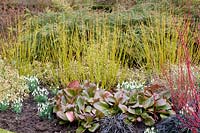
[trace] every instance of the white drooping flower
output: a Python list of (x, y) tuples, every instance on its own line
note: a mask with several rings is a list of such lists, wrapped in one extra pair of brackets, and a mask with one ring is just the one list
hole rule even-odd
[(37, 89), (35, 89), (32, 93), (33, 96), (47, 96), (49, 93), (47, 89), (45, 88), (40, 88), (38, 85)]
[(117, 89), (121, 89), (122, 88), (126, 90), (135, 90), (133, 89), (139, 90), (143, 90), (144, 88), (144, 84), (141, 83), (136, 81), (128, 81), (130, 82), (127, 81), (123, 81), (122, 84), (118, 83), (117, 88)]
[(156, 133), (156, 129), (153, 127), (149, 128), (148, 128), (143, 132), (146, 133)]

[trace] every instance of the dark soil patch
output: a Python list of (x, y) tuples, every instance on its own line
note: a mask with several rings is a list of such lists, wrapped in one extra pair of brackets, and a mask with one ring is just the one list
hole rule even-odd
[(77, 127), (77, 124), (75, 123), (63, 125), (59, 125), (59, 120), (55, 119), (49, 120), (44, 120), (40, 118), (37, 114), (37, 106), (32, 97), (29, 97), (31, 98), (25, 100), (23, 103), (23, 109), (22, 113), (18, 115), (10, 110), (4, 112), (0, 112), (0, 128), (1, 128), (12, 131), (18, 133), (64, 133), (68, 132), (70, 133), (74, 133)]
[[(69, 123), (64, 125), (60, 125), (58, 120), (54, 114), (53, 118), (51, 120), (45, 119), (45, 120), (40, 118), (37, 113), (37, 105), (32, 96), (31, 95), (28, 99), (24, 100), (23, 105), (22, 113), (18, 114), (15, 113), (10, 110), (0, 112), (0, 128), (15, 132), (16, 133), (75, 133), (78, 126), (78, 123)], [(129, 132), (132, 133), (143, 133), (144, 129), (147, 127), (140, 123), (137, 124), (132, 126), (134, 130), (134, 132)], [(117, 132), (120, 133), (125, 133), (120, 130), (118, 130), (118, 128), (120, 129), (119, 124), (114, 123), (114, 122), (107, 125), (108, 126), (111, 127), (115, 127)], [(106, 126), (105, 123), (100, 123), (103, 125), (100, 125), (105, 129), (96, 131), (96, 133), (104, 133), (109, 133), (109, 131), (107, 132), (105, 127), (102, 126), (105, 126)], [(86, 133), (89, 133), (87, 130)]]

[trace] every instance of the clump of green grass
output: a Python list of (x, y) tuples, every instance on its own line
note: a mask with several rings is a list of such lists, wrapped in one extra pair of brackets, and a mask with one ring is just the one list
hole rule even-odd
[[(31, 62), (38, 61), (44, 64), (48, 62), (55, 64), (51, 69), (54, 75), (58, 75), (59, 80), (63, 83), (78, 79), (82, 81), (87, 79), (93, 82), (100, 83), (102, 87), (106, 85), (111, 86), (115, 84), (120, 80), (125, 80), (128, 74), (128, 70), (125, 57), (126, 52), (132, 44), (126, 45), (128, 40), (121, 40), (123, 35), (126, 39), (126, 34), (117, 25), (117, 24), (112, 27), (109, 26), (106, 17), (104, 23), (96, 23), (89, 26), (89, 23), (82, 23), (81, 25), (76, 22), (79, 22), (75, 19), (70, 23), (66, 21), (53, 22), (46, 25), (41, 24), (40, 20), (36, 21), (34, 27), (32, 25), (33, 20), (27, 21), (25, 26), (19, 23), (18, 27), (18, 35), (17, 40), (12, 46), (9, 52), (4, 52), (10, 54), (10, 59), (15, 59), (17, 68), (19, 69), (20, 73), (25, 75), (30, 74)], [(98, 22), (97, 18), (94, 22)], [(129, 37), (130, 39), (134, 39)]]
[[(108, 88), (127, 79), (130, 75), (130, 70), (134, 67), (142, 68), (142, 67), (151, 72), (153, 71), (159, 73), (162, 67), (166, 64), (177, 64), (177, 54), (181, 53), (177, 46), (178, 44), (178, 33), (176, 32), (175, 25), (179, 25), (177, 27), (181, 28), (183, 20), (165, 14), (162, 18), (157, 14), (153, 17), (148, 17), (145, 10), (141, 15), (136, 13), (138, 9), (134, 9), (122, 13), (104, 14), (98, 15), (89, 13), (83, 10), (74, 12), (53, 12), (49, 11), (39, 16), (33, 16), (29, 17), (24, 21), (19, 21), (18, 25), (14, 28), (10, 28), (9, 41), (2, 48), (3, 55), (15, 65), (19, 69), (20, 74), (29, 75), (36, 75), (41, 79), (48, 79), (44, 82), (48, 83), (50, 78), (50, 82), (54, 81), (65, 85), (66, 83), (77, 79), (81, 81), (88, 80), (107, 87)], [(195, 38), (190, 34), (184, 38), (188, 41), (188, 47), (193, 57), (193, 62), (196, 63), (199, 59), (199, 52), (194, 45)], [(38, 62), (39, 66), (34, 64)], [(37, 75), (42, 75), (41, 78)]]
[[(181, 28), (185, 25), (183, 25), (184, 20), (181, 18), (169, 16), (168, 17), (164, 16), (165, 17), (160, 17), (160, 19), (153, 19), (146, 24), (142, 23), (140, 27), (142, 39), (140, 40), (143, 45), (143, 47), (141, 50), (142, 55), (144, 55), (147, 69), (152, 70), (157, 73), (160, 73), (161, 69), (167, 64), (177, 64), (178, 62), (178, 55), (182, 55), (183, 57), (183, 49), (182, 49), (178, 47), (179, 41), (179, 33), (177, 32), (177, 28)], [(196, 45), (195, 38), (192, 33), (190, 28), (186, 29), (189, 34), (188, 34), (183, 37), (186, 42), (187, 42), (187, 46), (190, 52), (190, 56), (192, 56), (192, 62), (198, 64), (199, 59), (200, 59), (199, 47), (200, 46)]]

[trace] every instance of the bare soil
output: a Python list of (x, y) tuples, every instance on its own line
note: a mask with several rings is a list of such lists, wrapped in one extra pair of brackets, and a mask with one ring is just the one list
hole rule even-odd
[(4, 129), (18, 133), (66, 133), (66, 132), (70, 133), (74, 133), (77, 127), (77, 124), (75, 123), (68, 124), (62, 125), (59, 124), (59, 120), (55, 119), (55, 117), (54, 115), (54, 119), (50, 120), (46, 119), (46, 120), (41, 119), (37, 114), (37, 106), (32, 97), (29, 97), (31, 98), (25, 100), (23, 103), (23, 109), (22, 113), (18, 114), (15, 113), (10, 110), (4, 112), (0, 112), (0, 128)]

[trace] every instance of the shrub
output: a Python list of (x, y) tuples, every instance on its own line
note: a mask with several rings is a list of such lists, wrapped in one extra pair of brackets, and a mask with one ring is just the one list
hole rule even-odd
[(104, 117), (108, 116), (112, 116), (117, 114), (122, 113), (127, 116), (127, 121), (132, 122), (143, 122), (149, 126), (155, 124), (155, 122), (167, 117), (173, 113), (170, 105), (168, 101), (157, 94), (142, 90), (139, 91), (135, 89), (131, 90), (126, 90), (120, 89), (112, 92), (106, 91), (97, 87), (93, 84), (87, 82), (83, 85), (80, 85), (78, 81), (73, 81), (75, 82), (70, 83), (66, 89), (60, 90), (55, 98), (56, 102), (54, 109), (54, 111), (61, 120), (68, 121), (73, 122), (71, 121), (77, 120), (81, 122), (81, 124), (77, 130), (84, 130), (88, 129), (89, 131), (94, 132), (99, 126), (99, 120)]
[(199, 94), (199, 88), (195, 77), (192, 72), (190, 64), (188, 61), (188, 59), (186, 59), (186, 67), (184, 71), (184, 65), (180, 64), (178, 70), (178, 76), (177, 78), (176, 74), (171, 74), (167, 76), (169, 87), (170, 87), (171, 97), (173, 105), (173, 110), (176, 112), (177, 116), (183, 127), (189, 128), (192, 132), (199, 132), (200, 125), (199, 124), (200, 117), (199, 115), (200, 113), (199, 104), (198, 104), (200, 99)]
[[(188, 128), (193, 132), (195, 133), (199, 132), (200, 126), (199, 121), (200, 123), (200, 107), (199, 103), (200, 101), (199, 88), (195, 77), (192, 71), (191, 65), (192, 65), (190, 52), (188, 48), (187, 47), (187, 40), (185, 40), (184, 36), (188, 35), (188, 30), (187, 30), (190, 25), (187, 21), (186, 21), (181, 29), (177, 29), (178, 31), (179, 43), (178, 60), (179, 58), (178, 75), (177, 80), (175, 80), (171, 77), (173, 77), (173, 72), (172, 74), (170, 73), (166, 74), (166, 70), (165, 73), (171, 93), (172, 102), (173, 104), (173, 108), (176, 112), (177, 116), (183, 125), (184, 126)], [(182, 47), (183, 51), (179, 51)], [(185, 65), (185, 69), (184, 71), (184, 67)]]
[(2, 101), (6, 100), (6, 102), (16, 101), (15, 100), (15, 99), (22, 98), (22, 99), (26, 97), (27, 95), (28, 90), (28, 86), (27, 86), (24, 78), (20, 76), (19, 77), (18, 71), (13, 68), (9, 65), (4, 62), (0, 57), (0, 90), (0, 101)]

